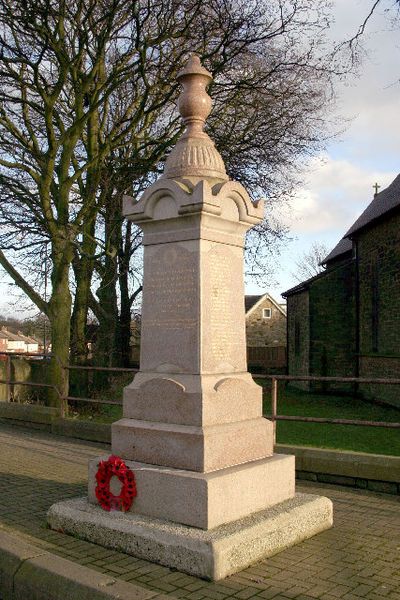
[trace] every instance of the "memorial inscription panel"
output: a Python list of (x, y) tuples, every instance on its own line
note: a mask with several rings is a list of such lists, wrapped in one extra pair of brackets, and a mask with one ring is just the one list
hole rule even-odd
[(163, 365), (171, 365), (177, 367), (177, 371), (196, 372), (197, 355), (199, 322), (198, 262), (195, 254), (177, 243), (164, 245), (153, 254), (146, 262), (143, 296), (141, 368), (148, 370), (156, 369)]
[(243, 350), (245, 346), (244, 319), (238, 313), (237, 308), (243, 300), (243, 283), (241, 250), (237, 248), (236, 253), (225, 246), (216, 245), (206, 253), (204, 286), (202, 290), (204, 317), (203, 342), (203, 368), (208, 371), (246, 370), (245, 354)]

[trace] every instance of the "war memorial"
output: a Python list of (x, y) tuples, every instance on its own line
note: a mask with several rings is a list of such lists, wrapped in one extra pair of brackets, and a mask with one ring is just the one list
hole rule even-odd
[(219, 580), (332, 526), (332, 502), (326, 497), (295, 493), (295, 456), (274, 454), (272, 423), (262, 416), (262, 390), (247, 371), (246, 358), (243, 264), (245, 232), (264, 218), (263, 201), (253, 203), (241, 184), (229, 180), (221, 156), (203, 128), (212, 106), (206, 88), (213, 78), (194, 54), (177, 77), (183, 88), (177, 105), (187, 128), (166, 161), (164, 173), (138, 200), (125, 197), (124, 215), (142, 228), (144, 235), (144, 280), (140, 371), (124, 392), (123, 418), (112, 425), (112, 456), (97, 457), (89, 462), (88, 498), (78, 498), (53, 504), (48, 513), (50, 527), (90, 541), (206, 579)]

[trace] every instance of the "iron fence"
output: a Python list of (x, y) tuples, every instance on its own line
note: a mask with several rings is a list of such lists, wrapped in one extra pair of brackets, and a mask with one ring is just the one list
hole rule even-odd
[(325, 382), (340, 383), (376, 384), (389, 385), (400, 385), (400, 378), (395, 378), (391, 379), (379, 378), (336, 377), (330, 376), (323, 377), (313, 376), (268, 375), (255, 375), (254, 378), (259, 379), (267, 379), (271, 380), (271, 415), (264, 415), (273, 422), (274, 440), (276, 444), (276, 421), (294, 421), (303, 422), (326, 423), (342, 425), (349, 425), (390, 428), (400, 429), (400, 422), (392, 422), (349, 419), (340, 419), (324, 417), (306, 417), (298, 415), (278, 415), (278, 381), (285, 381)]

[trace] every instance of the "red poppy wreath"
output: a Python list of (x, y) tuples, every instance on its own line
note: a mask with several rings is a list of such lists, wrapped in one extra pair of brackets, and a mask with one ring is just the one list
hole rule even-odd
[[(121, 458), (112, 454), (106, 461), (100, 461), (96, 475), (97, 486), (95, 492), (100, 505), (105, 511), (116, 510), (120, 510), (125, 512), (129, 510), (132, 504), (134, 498), (137, 494), (135, 479), (134, 473), (129, 469)], [(110, 481), (113, 476), (116, 476), (122, 484), (121, 490), (119, 495), (114, 495), (110, 489)]]

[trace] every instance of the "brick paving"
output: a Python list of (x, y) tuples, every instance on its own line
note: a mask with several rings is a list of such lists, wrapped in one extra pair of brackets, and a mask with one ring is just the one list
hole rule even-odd
[(56, 501), (86, 494), (87, 462), (89, 458), (109, 451), (109, 446), (54, 436), (38, 431), (14, 427), (0, 423), (0, 527), (48, 551), (95, 570), (174, 597), (192, 600), (222, 600), (229, 598), (248, 600), (255, 597), (267, 600), (314, 600), (320, 598), (324, 600), (400, 600), (400, 506), (398, 497), (359, 490), (351, 490), (334, 486), (304, 482), (298, 485), (298, 491), (328, 495), (334, 501), (334, 528), (249, 568), (220, 582), (212, 583), (114, 551), (47, 529), (45, 515), (50, 505)]

